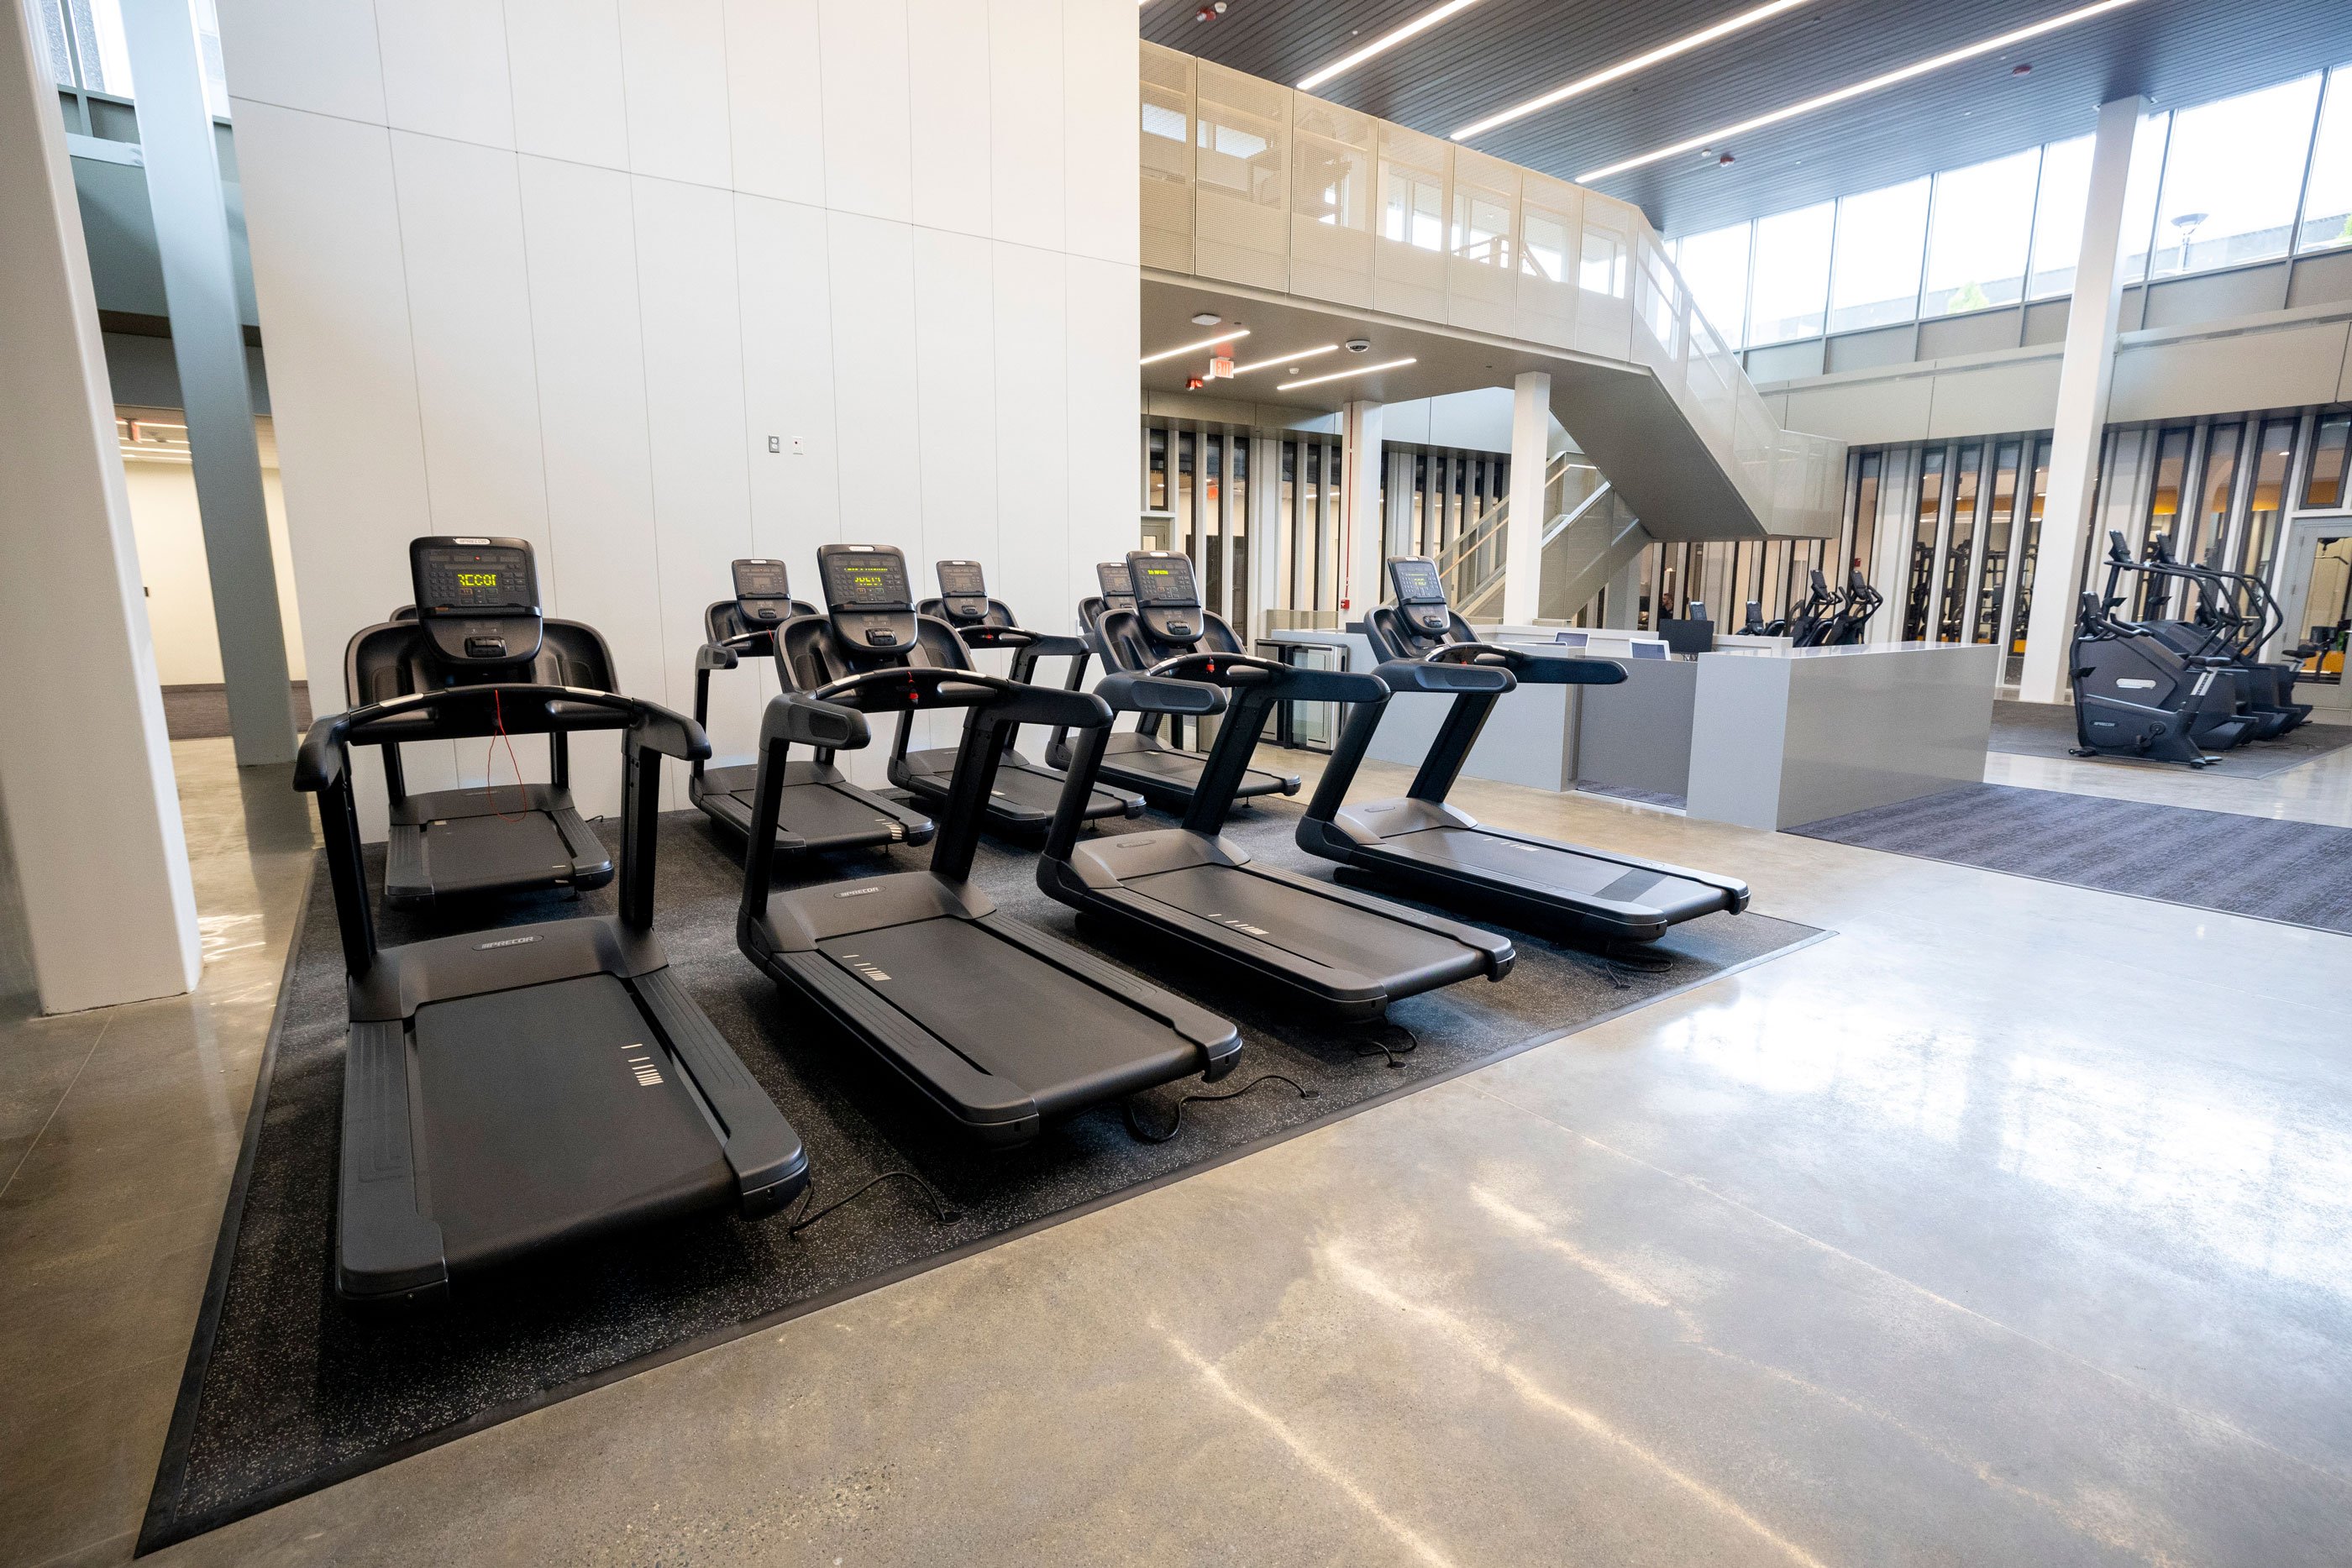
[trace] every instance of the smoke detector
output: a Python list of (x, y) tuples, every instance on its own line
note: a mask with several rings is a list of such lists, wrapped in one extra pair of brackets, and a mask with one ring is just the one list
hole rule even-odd
[(1360, 354), (1368, 352), (1372, 346), (1370, 339), (1360, 338), (1347, 340), (1344, 345), (1348, 351)]

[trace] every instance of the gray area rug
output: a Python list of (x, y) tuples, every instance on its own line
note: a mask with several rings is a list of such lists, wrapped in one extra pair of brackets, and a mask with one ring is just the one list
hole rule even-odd
[[(162, 687), (169, 739), (179, 740), (228, 737), (231, 733), (224, 685), (168, 685)], [(291, 682), (298, 728), (305, 732), (313, 722), (307, 681)]]
[(1796, 827), (1798, 835), (2331, 931), (2352, 933), (2352, 829), (1989, 784), (1979, 784)]
[(1580, 779), (1575, 785), (1577, 791), (1681, 811), (1687, 809), (1687, 796), (1680, 792), (1644, 789), (1633, 787), (1610, 784)]
[[(1994, 705), (1988, 750), (2020, 755), (2068, 758), (2078, 742), (2074, 707), (2069, 704), (2042, 704), (1998, 699)], [(2352, 744), (2352, 727), (2308, 722), (2275, 740), (2252, 742), (2221, 754), (2214, 771), (2228, 776), (2267, 779)], [(2175, 769), (2182, 765), (2137, 758), (2103, 757), (2080, 758), (2143, 768)]]
[[(666, 816), (660, 831), (657, 925), (677, 975), (805, 1141), (820, 1206), (894, 1168), (919, 1173), (961, 1213), (942, 1224), (903, 1182), (881, 1187), (794, 1237), (780, 1218), (748, 1223), (724, 1214), (580, 1250), (478, 1287), (442, 1308), (387, 1319), (353, 1314), (330, 1291), (345, 1013), (341, 968), (328, 878), (315, 874), (247, 1127), (247, 1147), (141, 1542), (149, 1551), (429, 1447), (1224, 1160), (1594, 1023), (1817, 938), (1816, 929), (1756, 914), (1715, 915), (1678, 926), (1653, 951), (1663, 964), (1622, 961), (1517, 932), (1517, 965), (1502, 982), (1470, 981), (1395, 1005), (1388, 1026), (1327, 1028), (1106, 931), (1087, 930), (1083, 944), (1192, 997), (1241, 1025), (1244, 1052), (1220, 1092), (1277, 1072), (1313, 1095), (1271, 1081), (1233, 1100), (1192, 1104), (1171, 1141), (1152, 1145), (1131, 1138), (1115, 1105), (1070, 1119), (1019, 1151), (980, 1153), (958, 1144), (855, 1042), (780, 999), (778, 988), (737, 951), (732, 925), (741, 881), (734, 849), (697, 812)], [(1033, 852), (985, 842), (974, 877), (1007, 911), (1064, 937), (1077, 936), (1075, 914), (1037, 891)], [(553, 894), (483, 906), (456, 924), (389, 910), (379, 916), (383, 943), (613, 908), (609, 886), (579, 902)], [(1240, 811), (1228, 834), (1262, 859), (1327, 878), (1329, 869), (1292, 844), (1300, 808), (1282, 801)], [(902, 850), (815, 869), (803, 881), (920, 866), (928, 852)], [(1154, 1129), (1167, 1127), (1192, 1080), (1150, 1095), (1139, 1110)], [(372, 885), (381, 887), (381, 850), (371, 852)], [(1166, 826), (1151, 815), (1116, 832)]]

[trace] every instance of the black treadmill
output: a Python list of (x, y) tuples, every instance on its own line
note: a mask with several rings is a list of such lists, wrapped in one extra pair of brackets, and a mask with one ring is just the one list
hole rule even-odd
[[(898, 843), (919, 846), (931, 841), (935, 827), (929, 816), (857, 787), (837, 769), (829, 752), (792, 763), (783, 781), (773, 852), (786, 856), (875, 849)], [(777, 649), (775, 632), (786, 620), (819, 614), (814, 606), (791, 597), (785, 563), (770, 559), (739, 559), (730, 564), (735, 598), (712, 603), (706, 612), (707, 642), (697, 654), (694, 719), (707, 726), (711, 672), (735, 668), (744, 657), (775, 659), (782, 685), (792, 684)], [(691, 802), (735, 838), (749, 835), (757, 763), (710, 768), (698, 759), (692, 766), (687, 792)]]
[(1340, 877), (1476, 913), (1493, 913), (1525, 929), (1637, 942), (1654, 942), (1675, 924), (1718, 911), (1739, 912), (1748, 904), (1748, 888), (1738, 880), (1486, 826), (1444, 801), (1501, 695), (1521, 684), (1613, 685), (1627, 678), (1614, 661), (1537, 653), (1485, 643), (1449, 608), (1435, 564), (1424, 558), (1391, 558), (1386, 565), (1397, 601), (1370, 611), (1365, 632), (1383, 664), (1372, 673), (1391, 691), (1452, 693), (1454, 703), (1404, 799), (1342, 804), (1382, 716), (1379, 705), (1356, 709), (1336, 747), (1297, 834), (1300, 848), (1339, 863)]
[[(469, 1276), (557, 1247), (722, 1206), (752, 1218), (782, 1208), (806, 1185), (807, 1161), (799, 1138), (673, 974), (652, 923), (661, 757), (706, 756), (709, 743), (698, 725), (656, 706), (615, 695), (529, 683), (448, 686), (362, 705), (313, 725), (297, 759), (295, 788), (317, 794), (346, 968), (349, 1025), (342, 1099), (335, 1287), (347, 1299), (380, 1302), (439, 1299)], [(376, 946), (352, 785), (349, 747), (405, 737), (419, 717), (448, 736), (561, 732), (558, 727), (622, 729), (625, 772), (619, 914), (510, 926), (381, 949)]]
[[(773, 892), (770, 857), (748, 856), (737, 937), (743, 953), (797, 1001), (823, 1011), (970, 1139), (1001, 1146), (1034, 1140), (1045, 1122), (1195, 1074), (1213, 1081), (1231, 1071), (1241, 1048), (1234, 1025), (1094, 956), (1004, 915), (968, 878), (1008, 726), (1062, 722), (1096, 734), (1111, 720), (1102, 698), (913, 662), (919, 633), (902, 553), (889, 547), (822, 546), (818, 564), (830, 615), (793, 621), (782, 629), (788, 655), (808, 677), (804, 688), (772, 698), (763, 717), (752, 838), (772, 831), (791, 747), (852, 750), (869, 742), (866, 715), (938, 707), (966, 709), (964, 741), (929, 870)], [(1066, 831), (1076, 837), (1084, 797), (1074, 788)]]
[[(1188, 558), (1175, 552), (1133, 552), (1124, 561), (1101, 563), (1096, 568), (1101, 595), (1080, 601), (1079, 617), (1087, 651), (1101, 660), (1105, 673), (1134, 673), (1184, 652), (1246, 653), (1229, 623), (1200, 605)], [(1152, 806), (1181, 815), (1191, 808), (1207, 755), (1167, 745), (1158, 734), (1163, 715), (1146, 713), (1134, 731), (1112, 733), (1101, 766), (1101, 778), (1116, 787), (1139, 791)], [(1192, 604), (1167, 607), (1177, 612), (1152, 618), (1150, 629), (1129, 615), (1117, 637), (1106, 631), (1114, 619), (1137, 609), (1137, 586), (1163, 585), (1178, 562), (1183, 563), (1182, 581), (1195, 592)], [(1246, 767), (1234, 789), (1235, 800), (1298, 793), (1301, 779)], [(1069, 747), (1059, 734), (1047, 750), (1048, 760), (1066, 768)], [(1086, 671), (1083, 662), (1074, 662), (1067, 685), (1076, 690)]]
[[(345, 652), (346, 702), (352, 708), (455, 685), (536, 684), (612, 693), (617, 685), (609, 648), (592, 627), (541, 616), (532, 547), (521, 538), (431, 537), (410, 544), (414, 604), (353, 636)], [(356, 738), (380, 747), (391, 811), (383, 900), (394, 906), (427, 905), (440, 899), (570, 887), (582, 891), (602, 887), (614, 875), (611, 856), (575, 810), (568, 787), (568, 728), (561, 720), (540, 727), (549, 736), (550, 781), (408, 794), (401, 765), (401, 744), (455, 737), (429, 710), (413, 709)]]
[[(1010, 679), (1029, 685), (1041, 656), (1083, 660), (1087, 651), (1080, 639), (1033, 632), (1017, 626), (1007, 606), (989, 597), (981, 562), (947, 559), (935, 564), (941, 596), (916, 605), (916, 615), (947, 623), (967, 649), (1004, 649), (1013, 653)], [(1016, 749), (1018, 725), (1005, 727), (997, 779), (989, 801), (988, 826), (1005, 834), (1034, 840), (1044, 837), (1060, 802), (1065, 776), (1059, 768), (1032, 762)], [(934, 810), (945, 807), (961, 748), (940, 747), (909, 752), (913, 713), (900, 714), (888, 765), (890, 781)], [(1083, 807), (1086, 821), (1141, 815), (1145, 801), (1132, 792), (1096, 788)]]
[[(1112, 676), (1098, 689), (1118, 706), (1141, 712), (1203, 712), (1196, 693), (1169, 690), (1177, 681), (1224, 687), (1231, 700), (1181, 828), (1104, 836), (1079, 844), (1076, 813), (1058, 816), (1039, 865), (1038, 883), (1050, 894), (1083, 912), (1136, 928), (1181, 964), (1205, 960), (1250, 977), (1330, 1019), (1377, 1019), (1391, 1002), (1475, 976), (1502, 979), (1516, 959), (1512, 943), (1496, 934), (1258, 862), (1220, 834), (1247, 763), (1274, 704), (1293, 699), (1361, 704), (1375, 711), (1388, 699), (1389, 688), (1370, 675), (1300, 667), (1223, 651), (1202, 651), (1155, 663), (1133, 687)], [(1139, 591), (1137, 610), (1107, 614), (1105, 633), (1149, 644), (1188, 644), (1201, 615), (1187, 558), (1140, 552), (1129, 557)], [(1088, 780), (1106, 755), (1107, 728), (1078, 734), (1073, 747), (1072, 780)]]

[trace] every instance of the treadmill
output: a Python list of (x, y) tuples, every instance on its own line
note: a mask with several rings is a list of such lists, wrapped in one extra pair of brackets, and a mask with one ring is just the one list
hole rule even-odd
[[(348, 1300), (383, 1303), (444, 1299), (469, 1278), (553, 1249), (722, 1207), (751, 1218), (776, 1212), (803, 1190), (809, 1168), (801, 1141), (675, 976), (652, 926), (661, 758), (706, 756), (705, 734), (685, 717), (630, 697), (545, 684), (458, 685), (361, 705), (313, 725), (298, 756), (294, 787), (317, 795), (346, 969), (349, 1029), (343, 1074), (334, 1288)], [(351, 776), (350, 747), (407, 737), (420, 719), (447, 737), (620, 728), (625, 766), (618, 913), (505, 927), (380, 949), (375, 940)]]
[[(1516, 951), (1507, 937), (1257, 862), (1220, 833), (1262, 728), (1276, 702), (1302, 700), (1359, 704), (1375, 713), (1389, 698), (1389, 687), (1369, 674), (1305, 668), (1217, 650), (1192, 651), (1201, 612), (1187, 557), (1140, 551), (1129, 558), (1139, 591), (1137, 610), (1108, 612), (1103, 624), (1107, 636), (1183, 651), (1148, 668), (1149, 680), (1129, 686), (1105, 680), (1102, 695), (1139, 712), (1205, 711), (1178, 706), (1166, 693), (1175, 682), (1223, 687), (1230, 701), (1181, 827), (1105, 836), (1080, 844), (1074, 811), (1058, 816), (1037, 871), (1041, 888), (1083, 913), (1127, 926), (1186, 967), (1202, 960), (1256, 981), (1324, 1019), (1377, 1019), (1391, 1002), (1477, 976), (1499, 981), (1511, 968)], [(1081, 732), (1073, 747), (1072, 780), (1089, 780), (1107, 754), (1107, 728)]]
[[(614, 692), (617, 686), (611, 653), (599, 633), (583, 623), (542, 617), (531, 545), (522, 538), (427, 537), (409, 546), (414, 603), (351, 639), (345, 659), (346, 705), (356, 707), (455, 685), (534, 684)], [(391, 810), (383, 902), (398, 907), (430, 905), (438, 900), (566, 887), (583, 892), (608, 884), (615, 873), (610, 854), (576, 811), (568, 787), (568, 729), (561, 715), (541, 729), (549, 736), (551, 781), (408, 794), (399, 753), (402, 744), (456, 737), (429, 710), (414, 709), (357, 738), (380, 747)]]
[[(928, 843), (936, 831), (929, 817), (858, 787), (841, 773), (827, 752), (792, 762), (783, 781), (773, 853), (789, 857)], [(712, 603), (706, 612), (707, 642), (697, 655), (694, 716), (698, 725), (707, 725), (711, 672), (736, 668), (744, 657), (776, 659), (782, 685), (792, 684), (778, 654), (775, 630), (792, 618), (818, 615), (814, 606), (791, 597), (786, 565), (773, 559), (739, 559), (730, 563), (734, 598)], [(688, 800), (733, 837), (748, 841), (757, 763), (709, 768), (698, 758), (692, 765), (688, 786)]]
[(1625, 681), (1625, 670), (1613, 661), (1537, 653), (1486, 643), (1449, 608), (1435, 564), (1425, 558), (1392, 558), (1386, 563), (1396, 602), (1377, 607), (1366, 618), (1367, 637), (1384, 662), (1371, 674), (1392, 692), (1453, 693), (1453, 704), (1405, 798), (1343, 804), (1382, 715), (1379, 705), (1356, 709), (1336, 747), (1297, 834), (1300, 848), (1338, 863), (1339, 877), (1475, 913), (1490, 913), (1523, 929), (1637, 943), (1654, 942), (1675, 925), (1719, 911), (1738, 913), (1748, 904), (1748, 888), (1735, 879), (1486, 826), (1444, 802), (1501, 695), (1519, 685), (1614, 685)]
[[(1097, 564), (1100, 596), (1082, 601), (1078, 612), (1087, 646), (1108, 673), (1139, 673), (1155, 662), (1192, 651), (1240, 654), (1247, 652), (1226, 621), (1200, 606), (1188, 558), (1176, 552), (1133, 552), (1124, 561)], [(1151, 805), (1179, 815), (1190, 810), (1206, 764), (1206, 755), (1167, 745), (1158, 734), (1163, 715), (1146, 713), (1134, 731), (1111, 734), (1101, 764), (1101, 778), (1116, 787), (1139, 791)], [(1157, 591), (1179, 561), (1184, 563), (1183, 580), (1194, 595), (1190, 605), (1162, 607), (1183, 612), (1152, 617), (1153, 632), (1134, 618), (1138, 584)], [(1271, 794), (1297, 795), (1301, 779), (1245, 767), (1234, 792), (1243, 800)], [(1046, 756), (1056, 767), (1069, 767), (1066, 738), (1057, 735)], [(1079, 686), (1086, 665), (1075, 661), (1067, 684), (1071, 690)], [(1108, 631), (1115, 620), (1124, 630), (1116, 636)]]
[[(1031, 1142), (1050, 1121), (1196, 1074), (1213, 1081), (1230, 1073), (1242, 1049), (1235, 1026), (1096, 956), (1005, 915), (968, 879), (1007, 728), (1022, 723), (1067, 723), (1091, 735), (1108, 726), (1111, 712), (1100, 697), (913, 662), (921, 634), (902, 553), (890, 547), (821, 546), (818, 562), (829, 614), (789, 622), (779, 632), (808, 683), (770, 701), (763, 719), (752, 840), (773, 831), (790, 748), (855, 749), (869, 743), (866, 715), (937, 707), (966, 709), (963, 742), (929, 868), (858, 881), (773, 891), (770, 856), (748, 856), (737, 936), (740, 949), (795, 1002), (823, 1012), (970, 1141), (1001, 1146)], [(1076, 837), (1086, 797), (1073, 785), (1056, 830)]]
[[(940, 561), (935, 568), (942, 596), (916, 605), (916, 615), (946, 623), (967, 649), (1003, 649), (1013, 653), (1010, 679), (1029, 685), (1039, 657), (1085, 658), (1087, 649), (1079, 639), (1033, 632), (1017, 626), (1007, 606), (989, 597), (981, 562), (965, 559)], [(1017, 724), (1003, 729), (998, 775), (988, 802), (987, 825), (1002, 833), (1034, 840), (1044, 838), (1061, 800), (1065, 776), (1059, 768), (1032, 762), (1016, 749)], [(942, 747), (908, 752), (913, 716), (910, 709), (900, 713), (888, 765), (890, 781), (934, 810), (945, 809), (961, 748)], [(1139, 793), (1097, 788), (1091, 791), (1082, 810), (1086, 821), (1139, 817), (1146, 802)]]

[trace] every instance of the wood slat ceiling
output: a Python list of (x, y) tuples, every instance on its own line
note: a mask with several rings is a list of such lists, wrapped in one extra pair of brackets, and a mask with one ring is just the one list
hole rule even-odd
[[(2137, 90), (2164, 108), (2185, 108), (2352, 60), (2352, 0), (2142, 0), (2139, 5), (1730, 141), (1731, 167), (1690, 154), (1598, 183), (1601, 189), (1641, 204), (1662, 232), (1679, 235), (1869, 189), (2089, 131), (2099, 102)], [(1822, 0), (1469, 142), (1479, 150), (1565, 179), (2073, 9), (2082, 0)], [(1436, 135), (1746, 10), (1754, 0), (1485, 0), (1320, 89), (1318, 95)], [(1143, 37), (1289, 84), (1441, 2), (1437, 0), (1229, 0), (1229, 13), (1212, 23), (1194, 22), (1195, 0), (1154, 0), (1139, 13)]]

